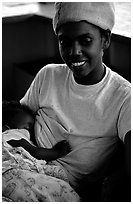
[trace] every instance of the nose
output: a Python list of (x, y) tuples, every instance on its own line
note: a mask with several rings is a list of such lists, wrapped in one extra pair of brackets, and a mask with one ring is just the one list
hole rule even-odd
[(82, 53), (82, 49), (80, 43), (78, 41), (74, 41), (72, 44), (71, 48), (70, 49), (70, 56), (76, 57), (74, 56), (80, 56)]

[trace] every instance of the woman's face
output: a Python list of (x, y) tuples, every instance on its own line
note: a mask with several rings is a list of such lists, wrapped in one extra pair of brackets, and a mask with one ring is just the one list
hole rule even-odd
[(75, 80), (80, 84), (93, 84), (98, 82), (102, 79), (104, 72), (104, 68), (102, 64), (103, 46), (105, 40), (102, 36), (101, 38), (100, 30), (95, 26), (84, 21), (80, 21), (82, 22), (75, 22), (67, 23), (61, 26), (58, 31), (58, 37), (60, 54), (64, 61), (72, 71), (74, 75)]

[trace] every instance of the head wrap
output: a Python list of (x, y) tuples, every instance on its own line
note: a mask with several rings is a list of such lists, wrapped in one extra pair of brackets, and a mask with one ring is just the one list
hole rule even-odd
[(114, 3), (112, 2), (57, 2), (55, 5), (55, 15), (53, 19), (53, 26), (55, 33), (57, 33), (57, 29), (63, 24), (70, 22), (87, 21), (87, 22), (95, 25), (105, 30), (109, 29), (111, 31), (114, 25), (115, 18), (114, 14), (115, 12)]

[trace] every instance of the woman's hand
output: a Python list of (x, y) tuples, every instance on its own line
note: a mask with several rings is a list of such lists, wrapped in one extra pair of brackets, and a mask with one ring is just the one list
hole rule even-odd
[(71, 150), (70, 144), (67, 142), (69, 141), (63, 140), (59, 142), (52, 148), (54, 150), (58, 153), (59, 157), (62, 157), (68, 154)]

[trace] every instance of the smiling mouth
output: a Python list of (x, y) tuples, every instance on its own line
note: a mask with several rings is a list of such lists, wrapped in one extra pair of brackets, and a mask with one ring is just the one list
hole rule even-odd
[(72, 67), (79, 67), (83, 66), (86, 62), (87, 61), (81, 61), (83, 62), (79, 62), (71, 63)]

